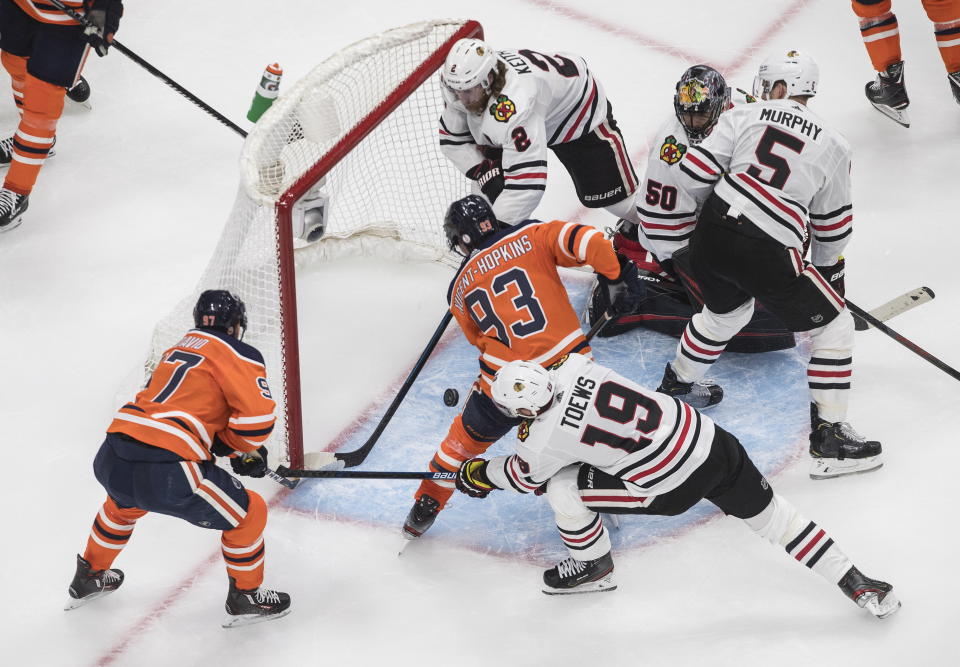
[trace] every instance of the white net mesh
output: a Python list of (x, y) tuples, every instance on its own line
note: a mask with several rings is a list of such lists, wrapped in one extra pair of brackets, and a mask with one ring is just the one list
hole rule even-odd
[[(299, 401), (299, 388), (289, 381), (290, 347), (296, 345), (296, 333), (283, 331), (283, 311), (297, 304), (282, 302), (281, 267), (294, 260), (281, 252), (278, 233), (291, 234), (290, 229), (278, 229), (278, 210), (290, 208), (304, 191), (325, 197), (325, 234), (319, 242), (297, 249), (297, 266), (344, 254), (374, 254), (458, 265), (446, 248), (442, 230), (443, 216), (450, 202), (470, 193), (470, 183), (440, 154), (436, 123), (443, 105), (437, 76), (431, 75), (397, 106), (391, 95), (430, 58), (442, 60), (451, 40), (477, 24), (453, 20), (425, 22), (391, 30), (353, 44), (325, 61), (280, 97), (259, 121), (245, 141), (241, 156), (241, 182), (235, 203), (212, 258), (194, 291), (156, 326), (146, 370), (151, 373), (162, 353), (192, 326), (192, 308), (201, 291), (214, 288), (227, 289), (244, 299), (250, 327), (243, 339), (263, 352), (277, 405), (278, 422), (268, 447), (289, 462), (288, 432), (287, 411), (288, 402)], [(371, 112), (376, 123), (360, 141), (354, 139), (357, 128), (368, 128)]]

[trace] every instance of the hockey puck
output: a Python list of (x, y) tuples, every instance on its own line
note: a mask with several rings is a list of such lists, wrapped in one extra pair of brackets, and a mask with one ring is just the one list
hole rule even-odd
[(457, 390), (453, 388), (447, 388), (443, 395), (443, 399), (445, 406), (452, 407), (457, 405), (459, 401), (459, 394)]

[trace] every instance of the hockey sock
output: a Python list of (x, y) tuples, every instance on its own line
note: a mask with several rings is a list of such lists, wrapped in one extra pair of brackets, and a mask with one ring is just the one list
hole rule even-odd
[(859, 19), (859, 25), (862, 38), (867, 51), (875, 70), (882, 73), (888, 66), (902, 60), (898, 24), (896, 16), (891, 10), (891, 0), (885, 0), (884, 2), (867, 4), (854, 1), (853, 8)]
[(847, 556), (817, 524), (803, 517), (789, 501), (775, 493), (769, 505), (757, 515), (743, 520), (759, 535), (765, 538), (773, 544), (782, 546), (791, 557), (817, 573), (832, 584), (837, 584), (853, 564)]
[(125, 547), (131, 536), (137, 520), (147, 512), (137, 508), (120, 508), (109, 495), (94, 520), (83, 557), (91, 566), (92, 570), (102, 570), (109, 569), (120, 552)]
[(733, 336), (741, 330), (751, 319), (754, 309), (754, 300), (750, 299), (735, 310), (722, 314), (716, 314), (705, 307), (691, 318), (680, 340), (672, 366), (680, 381), (685, 382), (694, 382), (703, 379), (712, 365), (720, 356)]
[(853, 337), (855, 329), (852, 317), (845, 308), (836, 318), (826, 325), (811, 331), (812, 355), (807, 367), (808, 383), (812, 400), (817, 404), (819, 417), (829, 422), (843, 421), (846, 416), (852, 376), (852, 357)]
[(246, 514), (236, 527), (222, 532), (222, 553), (228, 575), (236, 580), (236, 587), (242, 590), (251, 590), (259, 587), (263, 579), (265, 548), (262, 534), (267, 520), (267, 507), (261, 496), (255, 492), (247, 489), (249, 503)]
[(62, 112), (66, 90), (62, 87), (44, 82), (27, 73), (26, 75), (21, 119), (14, 140), (12, 159), (3, 187), (19, 194), (28, 195), (31, 191), (48, 154), (54, 142), (57, 123)]
[[(430, 470), (436, 472), (454, 472), (458, 471), (463, 462), (471, 458), (482, 455), (492, 443), (477, 440), (469, 436), (463, 425), (462, 416), (458, 415), (453, 421), (447, 435), (434, 455), (429, 465)], [(418, 499), (424, 492), (440, 503), (442, 510), (455, 490), (455, 482), (448, 480), (423, 480), (416, 492), (414, 498)]]
[(18, 110), (22, 110), (23, 104), (26, 73), (26, 68), (27, 58), (20, 56), (16, 56), (5, 51), (0, 52), (0, 59), (4, 67), (11, 77), (11, 81), (14, 100)]
[[(952, 73), (960, 71), (960, 1), (952, 1), (953, 9), (952, 17), (942, 21), (935, 20), (934, 27), (936, 41), (947, 72)], [(928, 7), (928, 15), (932, 12)]]
[(581, 561), (593, 560), (601, 557), (610, 552), (611, 546), (609, 535), (603, 523), (601, 515), (587, 508), (581, 497), (577, 481), (579, 466), (568, 466), (551, 478), (547, 487), (548, 500), (555, 513), (555, 520), (561, 539), (572, 557)]

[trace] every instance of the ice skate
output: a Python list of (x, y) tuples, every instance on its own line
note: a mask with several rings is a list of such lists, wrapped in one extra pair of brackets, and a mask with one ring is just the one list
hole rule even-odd
[(883, 466), (881, 442), (876, 441), (868, 441), (860, 435), (846, 422), (829, 423), (819, 418), (816, 405), (811, 402), (810, 454), (813, 458), (810, 474), (811, 479), (826, 479), (840, 476), (867, 472)]
[(959, 71), (948, 74), (948, 80), (950, 84), (951, 90), (957, 104), (960, 104), (960, 69)]
[(882, 619), (891, 615), (900, 609), (901, 603), (892, 592), (892, 586), (885, 582), (871, 579), (865, 576), (855, 567), (851, 567), (841, 580), (838, 585), (845, 595), (875, 616)]
[(412, 540), (418, 538), (432, 526), (440, 510), (440, 502), (426, 494), (422, 494), (413, 506), (407, 516), (402, 531), (403, 536), (408, 540)]
[(290, 613), (290, 596), (286, 593), (272, 590), (261, 587), (250, 590), (241, 590), (236, 587), (236, 581), (230, 576), (230, 586), (225, 605), (227, 616), (222, 623), (222, 627), (227, 628), (239, 627), (281, 618)]
[(723, 389), (711, 380), (702, 380), (698, 382), (681, 382), (669, 362), (657, 391), (676, 398), (699, 410), (704, 410), (721, 402), (723, 397)]
[(72, 610), (113, 592), (122, 585), (124, 578), (123, 571), (116, 569), (92, 570), (90, 563), (78, 555), (76, 572), (68, 590), (69, 598), (64, 607), (66, 611)]
[(905, 127), (910, 127), (910, 122), (906, 110), (909, 105), (909, 98), (905, 89), (903, 69), (904, 65), (903, 61), (899, 61), (888, 66), (884, 72), (878, 73), (876, 80), (865, 85), (865, 93), (868, 99), (875, 108), (898, 123)]
[(560, 562), (554, 567), (544, 571), (543, 578), (544, 584), (542, 591), (549, 595), (561, 595), (611, 591), (617, 588), (612, 576), (614, 565), (611, 552), (598, 559), (585, 561), (577, 560), (571, 557)]
[(10, 190), (4, 188), (0, 190), (0, 233), (10, 231), (20, 225), (22, 221), (22, 216), (28, 207), (29, 197), (15, 193)]

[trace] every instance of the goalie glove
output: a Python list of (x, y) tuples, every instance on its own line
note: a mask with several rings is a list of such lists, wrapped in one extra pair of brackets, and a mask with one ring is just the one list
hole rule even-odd
[(491, 491), (499, 488), (492, 484), (486, 474), (487, 460), (480, 458), (473, 458), (464, 462), (459, 469), (456, 480), (456, 486), (458, 490), (474, 498), (485, 498)]
[(843, 298), (845, 295), (845, 260), (843, 256), (840, 256), (835, 264), (830, 266), (814, 267), (829, 284), (833, 290)]
[(503, 190), (505, 183), (500, 161), (487, 159), (473, 167), (466, 173), (467, 177), (476, 181), (483, 194), (492, 204)]
[(644, 290), (639, 278), (637, 267), (635, 263), (622, 255), (617, 255), (620, 262), (620, 274), (617, 279), (611, 280), (602, 274), (598, 274), (598, 282), (607, 290), (610, 314), (614, 317), (634, 312), (639, 306)]

